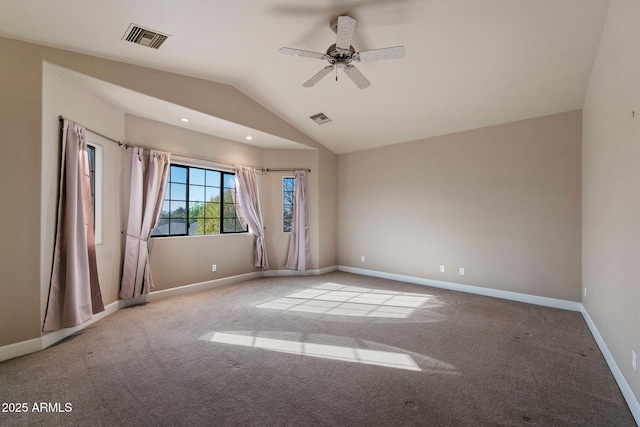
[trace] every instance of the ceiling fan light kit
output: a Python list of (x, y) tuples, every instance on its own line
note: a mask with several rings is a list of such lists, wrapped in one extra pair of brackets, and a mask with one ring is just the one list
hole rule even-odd
[(358, 52), (354, 48), (351, 44), (356, 24), (354, 19), (348, 16), (339, 16), (336, 21), (330, 24), (331, 29), (337, 34), (337, 41), (327, 49), (326, 54), (285, 47), (280, 48), (280, 54), (325, 60), (330, 64), (323, 68), (303, 84), (304, 87), (311, 87), (336, 68), (342, 68), (346, 74), (358, 88), (364, 89), (370, 86), (370, 82), (355, 66), (353, 62), (371, 61), (393, 59), (403, 57), (405, 52), (404, 46), (397, 46)]

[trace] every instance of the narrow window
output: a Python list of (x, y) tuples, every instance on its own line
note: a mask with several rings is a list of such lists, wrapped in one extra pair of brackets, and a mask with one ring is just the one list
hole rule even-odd
[(291, 232), (292, 228), (293, 214), (293, 210), (295, 190), (295, 177), (283, 177), (283, 232)]
[(102, 244), (102, 147), (89, 141), (87, 144), (87, 154), (89, 167), (91, 194), (91, 202), (93, 218), (95, 241), (96, 244)]
[(89, 168), (90, 179), (91, 197), (91, 202), (93, 217), (94, 228), (95, 226), (95, 150), (95, 146), (87, 144), (87, 149)]

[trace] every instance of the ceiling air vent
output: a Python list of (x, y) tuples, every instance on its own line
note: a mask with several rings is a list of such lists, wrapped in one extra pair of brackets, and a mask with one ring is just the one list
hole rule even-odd
[(319, 113), (311, 116), (309, 117), (318, 124), (320, 125), (321, 124), (327, 123), (332, 121), (330, 118), (323, 113)]
[(131, 24), (123, 37), (123, 40), (138, 44), (155, 49), (159, 48), (170, 35), (160, 33), (156, 31), (145, 28), (135, 24)]

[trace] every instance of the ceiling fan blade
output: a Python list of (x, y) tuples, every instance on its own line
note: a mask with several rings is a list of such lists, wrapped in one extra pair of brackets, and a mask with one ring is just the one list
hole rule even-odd
[(359, 52), (356, 56), (358, 61), (371, 61), (392, 59), (404, 57), (405, 51), (404, 46), (396, 46), (394, 47), (390, 47)]
[(348, 16), (338, 16), (337, 32), (337, 38), (336, 47), (342, 49), (348, 50), (350, 48), (352, 39), (356, 24), (356, 21), (352, 18)]
[(282, 54), (301, 57), (306, 57), (318, 59), (326, 59), (327, 55), (322, 53), (302, 50), (291, 48), (283, 47), (278, 51)]
[(344, 71), (351, 79), (355, 83), (358, 88), (363, 89), (369, 87), (371, 83), (368, 80), (356, 67), (352, 65), (344, 66)]
[(313, 76), (307, 81), (302, 85), (305, 87), (311, 87), (315, 85), (317, 83), (330, 72), (334, 69), (334, 65), (328, 65), (322, 69)]

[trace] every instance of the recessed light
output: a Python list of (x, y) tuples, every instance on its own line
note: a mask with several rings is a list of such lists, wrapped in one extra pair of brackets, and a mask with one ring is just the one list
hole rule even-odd
[(246, 139), (249, 140), (253, 140), (253, 137), (251, 136), (247, 136)]
[(184, 122), (188, 122), (191, 121), (187, 118), (181, 118), (181, 121)]

